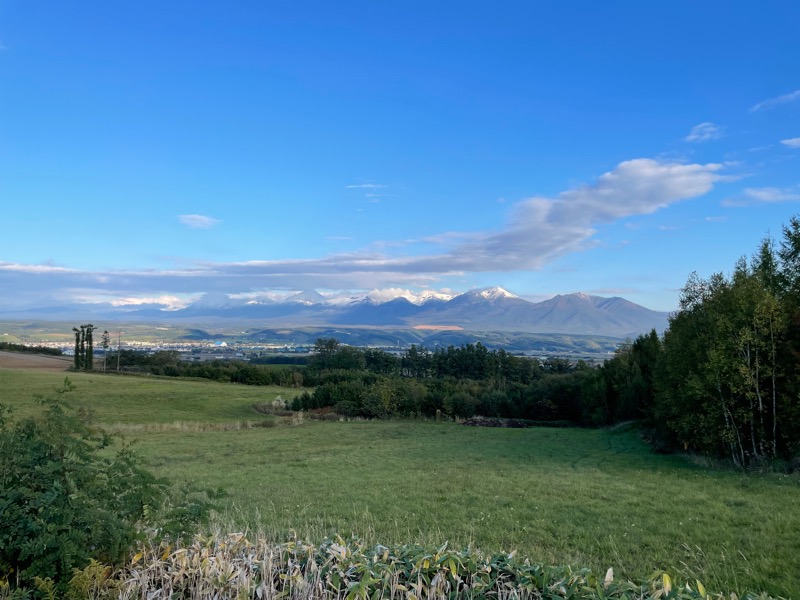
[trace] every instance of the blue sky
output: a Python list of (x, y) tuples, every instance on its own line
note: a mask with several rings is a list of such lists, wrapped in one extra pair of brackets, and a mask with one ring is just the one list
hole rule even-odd
[(767, 234), (776, 235), (800, 205), (800, 4), (793, 2), (575, 2), (571, 3), (291, 2), (36, 2), (2, 0), (0, 14), (0, 308), (56, 302), (164, 298), (173, 304), (210, 291), (238, 294), (276, 290), (467, 289), (498, 285), (532, 299), (577, 291), (622, 296), (655, 309), (673, 310), (689, 272), (727, 271)]

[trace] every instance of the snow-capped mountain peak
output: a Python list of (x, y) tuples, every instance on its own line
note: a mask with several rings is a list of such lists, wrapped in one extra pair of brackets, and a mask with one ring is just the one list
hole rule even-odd
[(414, 292), (408, 289), (394, 288), (388, 288), (386, 289), (376, 289), (365, 295), (367, 299), (377, 304), (381, 304), (387, 302), (400, 298), (404, 298), (413, 304), (420, 306), (431, 300), (442, 300), (446, 301), (455, 297), (451, 294), (429, 290), (421, 292)]
[(221, 292), (205, 292), (202, 297), (191, 305), (209, 308), (213, 307), (216, 308), (228, 307), (242, 303), (239, 300), (231, 298), (229, 294)]
[(367, 299), (363, 294), (355, 294), (348, 292), (341, 292), (341, 293), (325, 296), (325, 305), (332, 306), (346, 306), (361, 302)]
[(398, 288), (389, 288), (385, 289), (375, 289), (369, 292), (365, 296), (365, 298), (377, 304), (380, 304), (391, 301), (398, 298), (405, 298), (410, 301), (414, 295), (410, 290)]
[(518, 299), (520, 298), (501, 287), (493, 287), (475, 291), (479, 296), (487, 300), (492, 301), (503, 299)]
[(326, 298), (314, 290), (304, 290), (288, 297), (283, 301), (288, 302), (297, 303), (309, 305), (317, 304), (325, 302)]
[(592, 295), (586, 292), (577, 292), (573, 294), (571, 294), (571, 295), (581, 300), (590, 301), (592, 301)]

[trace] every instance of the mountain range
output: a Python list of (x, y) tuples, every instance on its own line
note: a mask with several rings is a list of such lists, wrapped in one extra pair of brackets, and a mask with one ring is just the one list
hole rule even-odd
[(284, 327), (331, 326), (448, 330), (501, 331), (595, 335), (627, 338), (655, 329), (662, 332), (667, 326), (668, 313), (651, 310), (619, 297), (604, 297), (581, 293), (559, 295), (541, 302), (530, 302), (499, 287), (475, 290), (453, 295), (430, 292), (418, 294), (402, 290), (377, 290), (364, 295), (337, 294), (325, 296), (311, 289), (283, 297), (233, 298), (225, 294), (207, 294), (197, 301), (172, 311), (159, 304), (113, 305), (109, 303), (62, 305), (4, 313), (2, 318), (13, 319), (83, 320), (94, 319), (196, 323), (223, 320), (227, 322), (239, 321)]

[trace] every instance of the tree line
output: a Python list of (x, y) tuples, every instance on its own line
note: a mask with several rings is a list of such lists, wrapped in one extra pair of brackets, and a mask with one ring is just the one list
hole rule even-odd
[(181, 360), (180, 352), (162, 351), (149, 354), (126, 349), (110, 357), (126, 371), (146, 372), (158, 376), (203, 378), (221, 382), (255, 385), (274, 385), (307, 389), (292, 403), (299, 410), (330, 408), (346, 416), (383, 417), (435, 416), (437, 412), (452, 417), (468, 417), (478, 414), (539, 420), (563, 420), (586, 425), (593, 424), (588, 415), (583, 415), (576, 399), (583, 381), (592, 370), (588, 365), (557, 358), (544, 360), (512, 355), (501, 349), (491, 350), (479, 343), (434, 350), (413, 346), (400, 355), (373, 348), (362, 349), (341, 344), (333, 338), (318, 339), (306, 365), (264, 365), (234, 360), (220, 360), (197, 363)]
[(0, 350), (23, 353), (27, 353), (44, 354), (58, 356), (62, 355), (61, 349), (42, 346), (32, 346), (8, 342), (0, 342)]
[(577, 424), (589, 424), (580, 407), (580, 388), (592, 369), (584, 362), (573, 363), (565, 359), (551, 358), (546, 360), (512, 355), (501, 349), (489, 349), (480, 343), (431, 350), (413, 345), (399, 355), (377, 349), (363, 349), (342, 345), (332, 337), (317, 340), (304, 375), (305, 385), (314, 386), (314, 390), (306, 390), (291, 402), (294, 410), (330, 409), (342, 415), (378, 418), (445, 415), (452, 417), (470, 417), (476, 415), (519, 418), (540, 421), (567, 421)]
[(664, 337), (656, 367), (654, 403), (649, 413), (658, 441), (668, 447), (728, 457), (736, 464), (747, 465), (777, 458), (800, 459), (800, 220), (794, 216), (784, 229), (779, 245), (771, 238), (764, 239), (752, 258), (740, 258), (729, 276), (718, 273), (704, 279), (692, 273), (682, 291), (679, 311), (673, 315)]
[(157, 351), (151, 354), (139, 351), (123, 349), (110, 355), (110, 361), (119, 365), (121, 370), (128, 372), (145, 372), (155, 376), (201, 378), (226, 383), (236, 383), (248, 385), (271, 385), (289, 387), (300, 387), (304, 385), (304, 370), (295, 365), (274, 367), (266, 365), (254, 364), (241, 360), (216, 360), (198, 363), (182, 360), (181, 353), (174, 351)]
[(587, 380), (582, 401), (593, 406), (596, 424), (610, 424), (630, 418), (641, 419), (646, 424), (653, 447), (665, 451), (679, 450), (727, 458), (739, 466), (757, 466), (778, 459), (793, 461), (795, 468), (800, 467), (800, 219), (793, 216), (778, 243), (772, 238), (763, 239), (753, 257), (739, 259), (730, 274), (715, 273), (705, 279), (693, 272), (681, 292), (678, 310), (670, 317), (669, 326), (661, 338), (652, 333), (624, 346)]

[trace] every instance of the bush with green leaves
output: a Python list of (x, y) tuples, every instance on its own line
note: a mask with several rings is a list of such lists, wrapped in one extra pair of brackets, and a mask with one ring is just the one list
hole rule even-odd
[(123, 444), (114, 450), (112, 437), (93, 427), (86, 411), (71, 409), (75, 387), (67, 378), (52, 396), (37, 398), (43, 410), (38, 417), (12, 421), (8, 408), (0, 406), (0, 562), (0, 575), (22, 582), (30, 582), (34, 577), (51, 578), (57, 582), (67, 581), (75, 568), (82, 568), (93, 558), (112, 565), (124, 559), (141, 531), (146, 528), (155, 529), (162, 535), (174, 535), (196, 526), (209, 512), (213, 502), (206, 494), (194, 492), (171, 493), (168, 481), (157, 478), (142, 467), (129, 445)]

